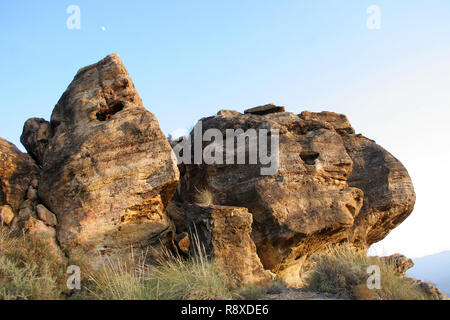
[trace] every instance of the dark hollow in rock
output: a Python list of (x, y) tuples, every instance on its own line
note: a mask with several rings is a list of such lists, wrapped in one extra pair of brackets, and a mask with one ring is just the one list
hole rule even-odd
[(122, 102), (118, 101), (120, 102), (115, 102), (114, 104), (103, 110), (99, 111), (96, 115), (97, 119), (100, 121), (104, 121), (108, 120), (115, 114), (123, 110), (124, 106)]
[(300, 155), (301, 159), (308, 165), (315, 165), (316, 160), (319, 158), (320, 154), (316, 152), (312, 152), (308, 151), (306, 152), (302, 152)]

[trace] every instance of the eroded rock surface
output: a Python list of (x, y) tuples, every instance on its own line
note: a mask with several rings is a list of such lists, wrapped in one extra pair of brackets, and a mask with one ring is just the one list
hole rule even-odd
[(211, 128), (218, 128), (225, 138), (227, 129), (257, 129), (279, 130), (279, 169), (274, 175), (264, 176), (260, 174), (261, 162), (252, 165), (224, 164), (207, 165), (201, 164), (187, 164), (179, 166), (182, 174), (179, 192), (179, 201), (186, 203), (192, 202), (198, 190), (209, 189), (214, 195), (214, 204), (219, 205), (246, 207), (253, 216), (252, 235), (260, 260), (265, 268), (277, 273), (293, 286), (301, 284), (300, 276), (302, 265), (311, 253), (319, 251), (330, 244), (348, 241), (363, 249), (382, 239), (411, 213), (416, 199), (412, 183), (406, 170), (398, 160), (374, 142), (360, 135), (355, 135), (350, 123), (344, 115), (327, 112), (318, 113), (306, 112), (299, 115), (286, 112), (280, 112), (257, 115), (250, 113), (245, 114), (224, 110), (213, 116), (201, 120), (203, 132)]
[[(49, 123), (40, 119), (31, 119), (25, 124), (22, 140), (29, 151), (42, 166), (38, 194), (39, 198), (57, 218), (57, 236), (60, 245), (69, 255), (75, 250), (81, 250), (95, 267), (103, 260), (102, 256), (118, 257), (128, 253), (133, 246), (136, 254), (147, 250), (149, 246), (172, 241), (172, 230), (170, 221), (164, 211), (175, 190), (179, 177), (176, 161), (171, 148), (153, 114), (146, 110), (129, 76), (118, 55), (112, 54), (96, 64), (80, 69), (54, 109)], [(53, 225), (56, 220), (41, 208), (40, 215), (47, 225)]]
[(364, 205), (349, 234), (349, 238), (358, 246), (364, 248), (385, 238), (390, 231), (406, 219), (412, 211), (414, 206), (416, 197), (411, 180), (405, 167), (392, 155), (373, 141), (360, 135), (343, 135), (344, 145), (354, 164), (354, 168), (348, 179), (349, 186), (357, 188), (364, 192)]
[(21, 204), (25, 199), (32, 180), (37, 178), (39, 174), (39, 169), (38, 167), (30, 156), (21, 152), (11, 143), (1, 138), (0, 139), (0, 206), (9, 205), (15, 215), (17, 214)]

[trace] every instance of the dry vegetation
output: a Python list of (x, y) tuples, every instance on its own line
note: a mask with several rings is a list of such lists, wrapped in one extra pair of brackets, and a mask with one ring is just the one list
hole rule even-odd
[[(358, 252), (346, 245), (335, 247), (330, 247), (325, 253), (314, 256), (309, 277), (309, 289), (316, 291), (343, 295), (350, 298), (362, 300), (421, 300), (426, 299), (426, 295), (412, 279), (394, 272), (394, 267), (390, 265), (388, 261), (375, 257), (368, 257), (364, 253)], [(374, 289), (370, 290), (367, 286), (367, 280), (369, 276), (367, 272), (367, 268), (372, 265), (376, 265), (380, 268), (381, 278), (381, 289)]]
[(0, 300), (13, 299), (58, 299), (63, 297), (65, 293), (65, 266), (58, 257), (54, 256), (51, 250), (45, 241), (38, 241), (25, 236), (15, 237), (11, 236), (9, 232), (0, 227)]
[(197, 194), (195, 196), (195, 201), (200, 204), (207, 205), (213, 205), (214, 203), (214, 194), (208, 189), (200, 189), (202, 190), (197, 190)]
[(188, 300), (232, 299), (233, 293), (227, 286), (213, 263), (207, 259), (203, 248), (196, 239), (196, 252), (189, 259), (185, 259), (165, 249), (154, 266), (146, 264), (142, 258), (130, 266), (129, 262), (110, 261), (99, 271), (91, 273), (89, 278), (91, 287), (88, 289), (96, 299), (115, 299)]
[[(73, 259), (67, 262), (60, 263), (57, 257), (52, 256), (45, 242), (37, 242), (25, 236), (21, 237), (13, 237), (4, 229), (0, 227), (0, 300), (9, 299), (96, 299), (119, 300), (162, 299), (166, 300), (179, 299), (229, 299), (239, 296), (226, 286), (223, 278), (218, 272), (214, 263), (208, 260), (198, 241), (196, 241), (198, 250), (188, 260), (165, 250), (155, 265), (147, 265), (143, 256), (137, 259), (131, 258), (127, 261), (119, 260), (108, 260), (100, 270), (93, 271), (80, 259)], [(67, 266), (72, 264), (80, 266), (82, 273), (82, 290), (68, 290), (66, 286)]]
[[(7, 299), (107, 299), (117, 300), (152, 299), (262, 299), (268, 294), (275, 294), (287, 289), (281, 280), (276, 280), (268, 287), (252, 286), (239, 290), (233, 290), (225, 286), (227, 282), (219, 272), (213, 262), (208, 260), (204, 251), (198, 241), (194, 239), (197, 248), (196, 253), (186, 259), (165, 250), (155, 265), (147, 265), (144, 258), (126, 260), (108, 260), (100, 270), (94, 271), (88, 268), (81, 258), (63, 262), (51, 253), (45, 242), (32, 240), (26, 236), (14, 237), (0, 227), (0, 300)], [(384, 260), (358, 253), (346, 246), (331, 248), (325, 253), (314, 257), (309, 276), (309, 290), (332, 293), (355, 299), (425, 299), (426, 295), (421, 290), (412, 280), (394, 273), (392, 267)], [(82, 290), (68, 290), (66, 286), (68, 264), (78, 264), (82, 270)], [(381, 290), (369, 290), (366, 285), (367, 277), (367, 266), (377, 264), (381, 271)]]

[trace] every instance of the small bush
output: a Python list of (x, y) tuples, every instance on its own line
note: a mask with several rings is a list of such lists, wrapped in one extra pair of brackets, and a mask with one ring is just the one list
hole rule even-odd
[(264, 286), (263, 286), (250, 285), (245, 288), (239, 290), (238, 293), (238, 298), (239, 298), (243, 300), (255, 300), (262, 299), (268, 292), (268, 287)]
[[(364, 253), (359, 252), (347, 245), (336, 246), (338, 247), (329, 248), (325, 253), (313, 256), (309, 273), (308, 282), (308, 287), (312, 290), (331, 293), (363, 300), (371, 299), (384, 300), (419, 300), (427, 298), (424, 292), (415, 284), (413, 280), (394, 272), (394, 268), (388, 262), (377, 257), (367, 257)], [(381, 289), (376, 289), (370, 290), (366, 285), (368, 277), (367, 268), (371, 265), (376, 265), (380, 267), (381, 277)]]
[(197, 190), (197, 194), (195, 196), (195, 201), (198, 203), (206, 205), (213, 205), (214, 203), (214, 195), (210, 190), (206, 189), (201, 189), (203, 190)]
[(269, 286), (267, 290), (267, 294), (279, 294), (285, 291), (287, 287), (287, 285), (284, 280), (280, 278), (275, 278)]

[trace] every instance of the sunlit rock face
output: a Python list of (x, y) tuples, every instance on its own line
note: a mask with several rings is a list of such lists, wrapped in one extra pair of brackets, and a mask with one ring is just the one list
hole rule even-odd
[(55, 107), (49, 123), (39, 119), (29, 120), (25, 126), (23, 138), (24, 144), (42, 166), (38, 193), (40, 198), (57, 217), (57, 240), (68, 255), (75, 251), (81, 251), (93, 265), (98, 265), (107, 257), (121, 257), (134, 247), (134, 254), (146, 251), (151, 247), (170, 242), (173, 232), (170, 221), (164, 211), (175, 190), (179, 177), (176, 161), (171, 148), (153, 114), (146, 110), (119, 56), (113, 53), (96, 64), (80, 69)]
[(28, 190), (33, 180), (38, 178), (39, 173), (39, 169), (31, 157), (27, 154), (22, 153), (15, 145), (1, 138), (0, 139), (0, 206), (8, 206), (9, 208), (5, 209), (17, 215), (21, 204), (26, 199)]

